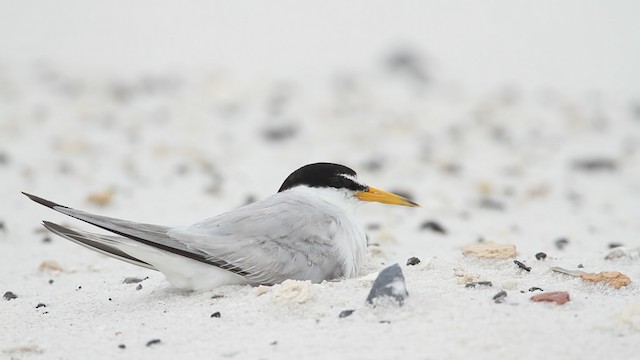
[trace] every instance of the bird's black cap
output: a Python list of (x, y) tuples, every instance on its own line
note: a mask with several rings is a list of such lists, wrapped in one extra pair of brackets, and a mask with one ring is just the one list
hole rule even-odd
[(356, 172), (348, 167), (342, 165), (331, 163), (314, 163), (302, 167), (291, 173), (283, 183), (278, 192), (284, 191), (300, 185), (305, 185), (311, 187), (321, 187), (342, 188), (357, 191), (366, 191), (368, 187), (357, 182), (345, 176), (356, 177)]

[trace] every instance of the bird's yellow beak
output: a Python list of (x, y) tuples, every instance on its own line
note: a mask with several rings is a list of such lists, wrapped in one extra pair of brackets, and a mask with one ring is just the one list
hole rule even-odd
[(366, 191), (360, 192), (355, 194), (354, 196), (361, 200), (366, 201), (376, 202), (388, 204), (399, 205), (413, 207), (419, 207), (420, 205), (401, 196), (395, 194), (371, 187), (369, 187)]

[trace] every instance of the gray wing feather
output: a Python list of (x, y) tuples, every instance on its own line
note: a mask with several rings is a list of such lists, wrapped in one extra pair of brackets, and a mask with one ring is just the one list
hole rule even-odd
[(339, 221), (317, 204), (309, 202), (302, 198), (284, 193), (280, 193), (266, 199), (183, 228), (175, 228), (167, 232), (171, 237), (207, 254), (210, 259), (220, 259), (244, 270), (249, 281), (256, 284), (272, 284), (279, 283), (287, 279), (304, 279), (316, 282), (343, 276), (343, 263), (339, 257), (335, 237)]

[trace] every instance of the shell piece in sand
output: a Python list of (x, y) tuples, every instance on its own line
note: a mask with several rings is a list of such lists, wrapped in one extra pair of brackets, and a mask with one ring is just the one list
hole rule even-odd
[(516, 246), (512, 244), (499, 244), (491, 242), (484, 242), (482, 243), (475, 243), (464, 245), (462, 249), (463, 254), (472, 254), (484, 258), (507, 259), (516, 256)]

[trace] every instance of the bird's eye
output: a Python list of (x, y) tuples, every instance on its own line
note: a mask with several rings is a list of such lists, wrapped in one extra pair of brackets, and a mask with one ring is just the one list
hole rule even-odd
[(345, 185), (345, 181), (346, 179), (342, 177), (332, 177), (330, 181), (330, 186), (336, 188), (340, 188), (344, 186)]

